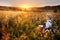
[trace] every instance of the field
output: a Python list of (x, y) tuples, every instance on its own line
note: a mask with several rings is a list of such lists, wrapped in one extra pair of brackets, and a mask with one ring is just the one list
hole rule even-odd
[[(3, 40), (59, 40), (60, 38), (60, 13), (58, 12), (49, 11), (47, 12), (31, 12), (17, 11), (0, 11), (0, 32), (1, 36), (0, 39)], [(53, 16), (53, 22), (54, 32), (52, 32), (49, 30), (48, 29), (44, 35), (40, 32), (39, 27), (37, 30), (38, 25), (43, 25), (46, 20), (45, 21), (45, 17), (47, 13), (51, 13)]]

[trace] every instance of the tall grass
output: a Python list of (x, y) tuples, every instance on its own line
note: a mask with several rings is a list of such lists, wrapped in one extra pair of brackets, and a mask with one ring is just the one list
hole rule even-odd
[[(46, 14), (45, 13), (47, 13), (47, 12), (44, 13), (44, 12), (40, 13), (38, 11), (37, 13), (33, 13), (33, 12), (30, 13), (30, 12), (27, 13), (25, 12), (25, 13), (21, 13), (21, 14), (19, 14), (20, 12), (19, 13), (17, 12), (16, 16), (15, 14), (9, 15), (9, 13), (7, 12), (6, 13), (8, 13), (8, 15), (4, 15), (4, 14), (0, 13), (2, 15), (0, 16), (0, 28), (2, 29), (0, 30), (3, 36), (2, 36), (2, 40), (55, 40), (55, 38), (58, 38), (57, 35), (60, 36), (60, 28), (59, 28), (59, 25), (57, 25), (58, 22), (57, 22), (57, 20), (55, 20), (53, 21), (54, 33), (52, 31), (49, 30), (46, 31), (45, 35), (43, 36), (43, 34), (40, 31), (39, 29), (37, 29), (38, 25), (40, 25), (40, 24), (43, 25), (45, 21), (45, 16)], [(56, 15), (54, 15), (54, 13), (52, 12), (55, 18), (54, 19), (56, 19), (56, 17), (55, 17)], [(15, 15), (15, 16), (12, 17), (12, 15)], [(9, 15), (9, 16), (8, 15)], [(60, 22), (60, 21), (59, 21)], [(56, 39), (57, 40), (57, 39)]]

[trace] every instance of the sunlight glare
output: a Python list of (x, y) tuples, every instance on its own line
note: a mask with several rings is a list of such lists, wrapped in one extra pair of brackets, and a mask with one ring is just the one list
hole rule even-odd
[(28, 5), (23, 5), (19, 7), (23, 8), (28, 9), (32, 7)]

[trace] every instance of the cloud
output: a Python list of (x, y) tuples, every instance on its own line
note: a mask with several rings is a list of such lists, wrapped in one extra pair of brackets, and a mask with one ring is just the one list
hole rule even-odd
[(0, 5), (9, 5), (7, 6), (11, 5), (12, 6), (24, 4), (31, 4), (35, 6), (41, 6), (54, 5), (60, 5), (60, 0), (0, 0)]

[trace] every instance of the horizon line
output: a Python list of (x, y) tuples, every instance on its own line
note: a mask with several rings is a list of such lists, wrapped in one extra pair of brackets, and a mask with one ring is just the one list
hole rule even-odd
[[(41, 7), (52, 6), (59, 6), (59, 4), (57, 5), (52, 5), (40, 6), (31, 6), (34, 7)], [(19, 7), (17, 6), (12, 6), (4, 5), (0, 5), (1, 6), (12, 7)]]

